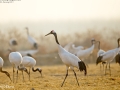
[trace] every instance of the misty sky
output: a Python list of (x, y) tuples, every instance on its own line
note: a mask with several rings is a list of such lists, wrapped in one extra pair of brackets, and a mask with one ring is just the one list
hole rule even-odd
[[(31, 27), (29, 28), (37, 30), (42, 29), (44, 29), (40, 27), (40, 25), (42, 22), (46, 23), (44, 22), (49, 23), (46, 21), (51, 21), (55, 23), (56, 22), (58, 23), (58, 27), (60, 25), (59, 21), (68, 21), (65, 23), (69, 26), (67, 23), (68, 22), (73, 20), (74, 22), (77, 21), (103, 20), (111, 21), (114, 20), (120, 20), (120, 0), (25, 0), (17, 1), (17, 0), (12, 3), (0, 3), (0, 27), (3, 29), (14, 27), (22, 28), (26, 26)], [(53, 28), (53, 30), (54, 29), (54, 25), (52, 24)], [(55, 28), (56, 29), (58, 29), (56, 25)], [(47, 25), (48, 24), (44, 24), (43, 26)], [(52, 28), (48, 28), (48, 29), (52, 29)], [(41, 22), (40, 24), (37, 23)], [(32, 24), (33, 23), (35, 24)], [(38, 28), (35, 28), (36, 27)]]

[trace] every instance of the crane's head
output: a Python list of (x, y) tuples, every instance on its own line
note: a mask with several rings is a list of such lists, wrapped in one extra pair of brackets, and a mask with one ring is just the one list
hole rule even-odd
[(45, 35), (46, 36), (50, 34), (51, 34), (55, 35), (56, 33), (53, 29), (51, 32)]
[(29, 73), (27, 69), (25, 68), (23, 68), (23, 71), (27, 73), (29, 76)]
[(43, 69), (37, 68), (41, 75), (42, 77), (42, 70)]
[(93, 37), (91, 40), (92, 45), (93, 44), (97, 42), (96, 41)]
[(118, 38), (118, 43), (120, 40), (120, 38)]

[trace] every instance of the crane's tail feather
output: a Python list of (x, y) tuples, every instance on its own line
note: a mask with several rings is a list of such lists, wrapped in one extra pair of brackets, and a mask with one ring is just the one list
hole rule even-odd
[(96, 65), (101, 62), (103, 61), (101, 60), (103, 56), (99, 56), (96, 61)]
[(79, 61), (81, 62), (78, 62), (79, 68), (80, 71), (84, 71), (85, 76), (87, 73), (87, 71), (85, 63), (83, 61)]
[(120, 54), (117, 54), (115, 58), (116, 63), (119, 63), (120, 66)]

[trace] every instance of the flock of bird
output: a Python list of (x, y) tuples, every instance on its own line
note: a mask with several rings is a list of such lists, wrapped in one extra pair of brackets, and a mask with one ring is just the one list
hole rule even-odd
[[(83, 61), (91, 55), (94, 49), (96, 43), (98, 43), (98, 51), (96, 61), (96, 66), (99, 62), (100, 63), (100, 67), (101, 69), (101, 64), (103, 64), (103, 70), (104, 68), (104, 64), (106, 64), (105, 73), (106, 76), (107, 65), (109, 64), (109, 68), (110, 74), (111, 76), (110, 62), (114, 60), (115, 59), (117, 63), (119, 63), (120, 65), (120, 51), (119, 44), (120, 38), (118, 38), (117, 43), (118, 43), (118, 47), (117, 48), (106, 51), (102, 50), (100, 47), (100, 41), (96, 41), (93, 37), (91, 40), (92, 46), (86, 49), (82, 46), (75, 47), (75, 45), (71, 43), (70, 43), (64, 47), (61, 46), (59, 42), (57, 37), (57, 33), (53, 30), (51, 32), (45, 35), (45, 36), (52, 35), (50, 34), (54, 35), (56, 43), (57, 43), (58, 49), (58, 53), (62, 61), (66, 66), (66, 74), (64, 79), (61, 85), (61, 87), (63, 86), (66, 79), (68, 75), (68, 71), (70, 68), (73, 72), (77, 82), (77, 83), (79, 87), (79, 84), (76, 73), (74, 69), (74, 67), (78, 68), (79, 70), (84, 72), (84, 75), (87, 75), (87, 70), (86, 63)], [(14, 81), (14, 72), (15, 72), (14, 68), (16, 68), (17, 77), (16, 80), (17, 83), (18, 75), (18, 70), (22, 71), (23, 79), (24, 81), (24, 78), (23, 71), (27, 73), (29, 76), (29, 81), (30, 79), (30, 68), (34, 72), (38, 71), (41, 75), (42, 77), (42, 69), (38, 68), (34, 69), (35, 64), (36, 66), (36, 61), (32, 56), (31, 58), (31, 53), (27, 53), (27, 51), (25, 55), (22, 55), (22, 52), (16, 51), (17, 52), (13, 52), (11, 51), (9, 55), (9, 60), (13, 67), (13, 83)], [(37, 41), (29, 35), (29, 32), (27, 26), (26, 28), (28, 37), (28, 40), (37, 50), (38, 46)], [(2, 69), (3, 65), (4, 62), (2, 58), (0, 58), (0, 70), (1, 72), (6, 74), (10, 79), (11, 81), (10, 75), (7, 71), (3, 71)], [(10, 41), (10, 45), (17, 45), (17, 43), (15, 39), (13, 39)], [(28, 71), (26, 67), (29, 67), (29, 71)]]
[[(29, 32), (27, 27), (25, 28), (27, 31), (28, 41), (29, 41), (31, 45), (36, 49), (34, 50), (19, 51), (14, 51), (10, 49), (7, 49), (10, 51), (9, 56), (9, 60), (13, 68), (13, 81), (10, 76), (10, 75), (7, 71), (3, 71), (2, 69), (4, 62), (4, 61), (0, 56), (0, 72), (4, 73), (9, 77), (11, 81), (15, 82), (14, 78), (15, 68), (16, 70), (16, 77), (17, 75), (16, 79), (16, 83), (18, 79), (18, 71), (21, 71), (23, 76), (23, 82), (24, 80), (24, 76), (23, 72), (26, 72), (29, 76), (29, 81), (30, 79), (30, 70), (31, 68), (33, 72), (34, 72), (38, 71), (41, 75), (42, 77), (42, 70), (43, 69), (39, 68), (34, 69), (35, 64), (36, 66), (36, 61), (32, 56), (36, 53), (38, 52), (38, 46), (37, 42), (34, 38), (29, 35)], [(9, 44), (11, 47), (14, 46), (18, 45), (18, 43), (16, 39), (13, 38), (9, 40)], [(29, 71), (28, 71), (26, 67), (30, 68), (29, 69)]]

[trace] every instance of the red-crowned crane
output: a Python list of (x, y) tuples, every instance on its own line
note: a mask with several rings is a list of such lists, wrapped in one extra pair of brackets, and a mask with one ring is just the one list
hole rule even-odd
[(29, 56), (25, 56), (24, 55), (23, 60), (21, 64), (24, 66), (22, 67), (29, 67), (29, 82), (30, 80), (30, 69), (32, 68), (33, 73), (34, 72), (38, 71), (41, 75), (42, 77), (42, 69), (38, 68), (34, 69), (34, 67), (36, 64), (36, 60), (33, 58)]
[[(14, 71), (15, 73), (14, 67), (18, 68), (17, 69), (17, 77), (16, 81), (17, 83), (18, 75), (18, 70), (22, 71), (22, 76), (23, 74), (23, 70), (24, 71), (28, 74), (28, 72), (26, 68), (21, 68), (19, 67), (22, 62), (23, 59), (21, 54), (18, 52), (11, 52), (9, 55), (9, 60), (13, 67), (13, 83), (14, 81)], [(23, 75), (23, 80), (24, 80), (24, 76)]]
[(10, 75), (7, 71), (3, 71), (2, 69), (4, 62), (2, 58), (0, 56), (0, 71), (1, 73), (5, 73), (9, 78), (12, 82)]
[(76, 73), (75, 74), (74, 67), (80, 68), (79, 69), (80, 71), (84, 71), (85, 76), (87, 74), (87, 70), (84, 62), (79, 59), (78, 57), (71, 53), (65, 50), (59, 43), (57, 38), (57, 34), (53, 29), (51, 32), (45, 35), (46, 36), (52, 34), (54, 35), (58, 48), (58, 53), (62, 61), (66, 66), (67, 70), (66, 75), (61, 86), (62, 87), (68, 75), (68, 70), (69, 68), (72, 69), (72, 70), (74, 73), (78, 86), (79, 86), (79, 85)]
[(102, 54), (97, 58), (96, 64), (100, 63), (101, 62), (106, 62), (105, 75), (106, 75), (107, 66), (109, 63), (109, 71), (111, 76), (110, 62), (113, 61), (113, 60), (117, 54), (118, 54), (120, 50), (119, 45), (120, 38), (117, 39), (118, 47), (117, 48), (109, 50)]
[(37, 49), (38, 48), (38, 44), (36, 40), (32, 37), (29, 35), (29, 31), (28, 27), (24, 28), (27, 30), (27, 34), (29, 43), (30, 43), (34, 46), (33, 47)]

